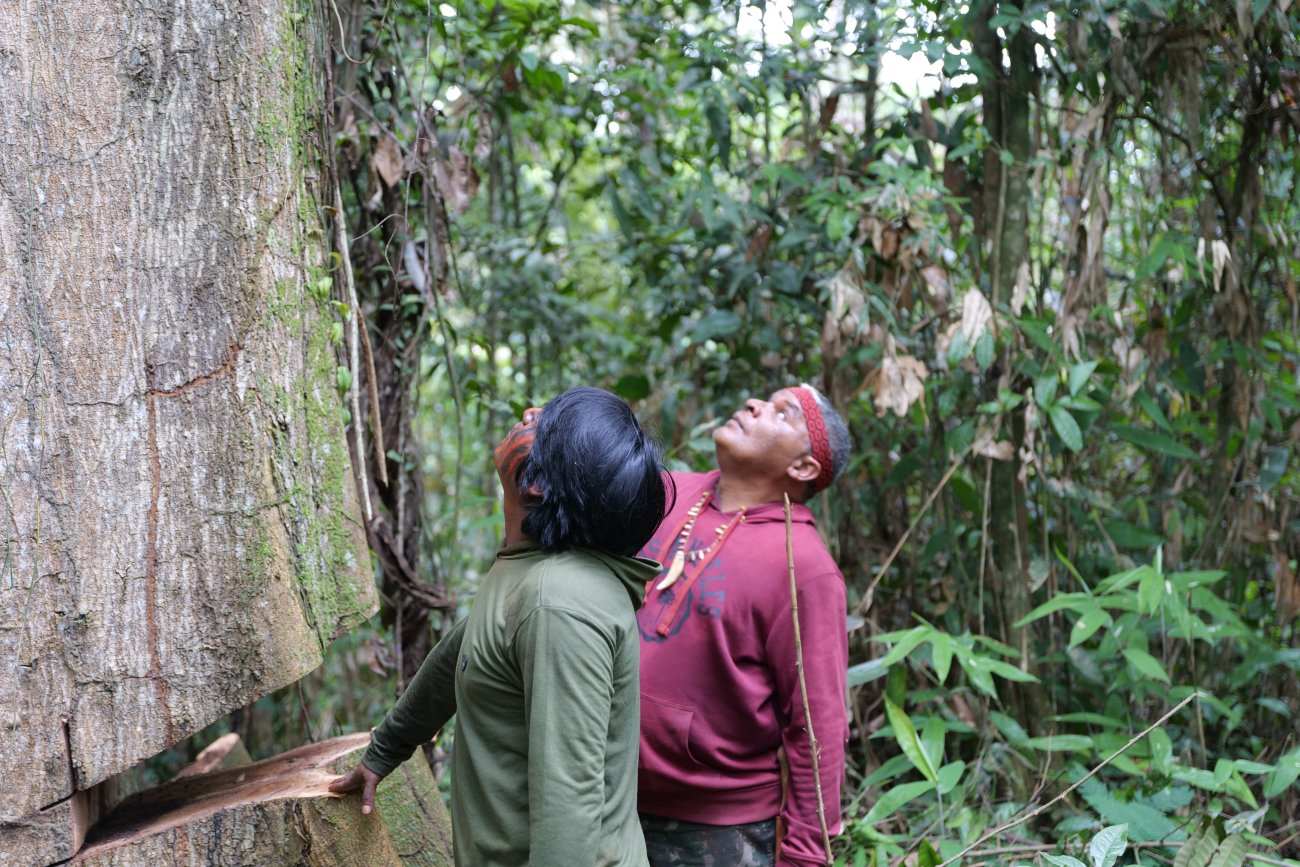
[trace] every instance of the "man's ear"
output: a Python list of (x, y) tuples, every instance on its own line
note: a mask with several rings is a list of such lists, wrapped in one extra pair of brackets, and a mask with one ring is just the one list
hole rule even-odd
[(801, 483), (811, 482), (818, 478), (822, 469), (821, 464), (811, 454), (804, 454), (794, 460), (788, 467), (786, 472), (788, 477)]

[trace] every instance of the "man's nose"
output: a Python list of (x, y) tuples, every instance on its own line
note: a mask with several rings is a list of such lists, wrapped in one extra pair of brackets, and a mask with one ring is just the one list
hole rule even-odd
[(757, 416), (761, 413), (765, 402), (755, 398), (751, 398), (745, 401), (744, 407), (752, 416)]

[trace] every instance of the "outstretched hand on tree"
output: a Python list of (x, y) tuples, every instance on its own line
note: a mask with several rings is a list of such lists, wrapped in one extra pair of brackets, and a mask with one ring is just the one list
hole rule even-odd
[(335, 779), (329, 783), (328, 790), (335, 793), (342, 794), (355, 791), (361, 789), (362, 814), (368, 814), (373, 811), (376, 788), (382, 777), (362, 764), (358, 765), (351, 773)]

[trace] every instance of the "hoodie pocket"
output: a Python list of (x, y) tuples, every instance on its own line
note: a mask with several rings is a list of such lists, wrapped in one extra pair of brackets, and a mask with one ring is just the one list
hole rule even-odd
[(671, 768), (706, 768), (693, 754), (690, 747), (690, 730), (695, 714), (693, 709), (642, 693), (641, 730), (643, 746), (643, 766), (658, 765), (656, 769)]

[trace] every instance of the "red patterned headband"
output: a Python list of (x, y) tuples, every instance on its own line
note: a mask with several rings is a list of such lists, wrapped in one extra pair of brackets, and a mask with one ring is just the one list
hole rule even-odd
[(811, 455), (820, 465), (820, 472), (814, 483), (814, 492), (819, 492), (829, 487), (833, 480), (834, 473), (830, 440), (816, 395), (811, 386), (803, 384), (789, 388), (800, 404), (804, 417), (809, 438)]

